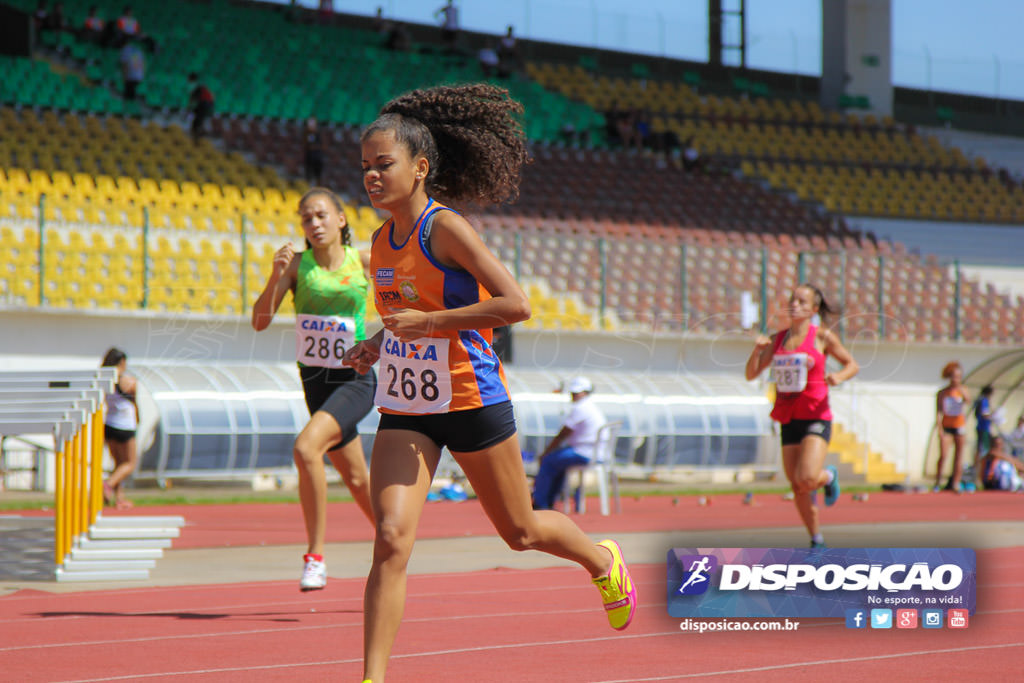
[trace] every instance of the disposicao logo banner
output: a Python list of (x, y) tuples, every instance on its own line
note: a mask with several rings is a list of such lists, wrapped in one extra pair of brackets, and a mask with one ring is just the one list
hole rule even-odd
[(667, 609), (671, 617), (845, 617), (847, 609), (898, 608), (929, 609), (965, 609), (973, 615), (976, 601), (976, 557), (973, 549), (955, 548), (838, 548), (816, 549), (768, 548), (678, 548), (667, 551)]

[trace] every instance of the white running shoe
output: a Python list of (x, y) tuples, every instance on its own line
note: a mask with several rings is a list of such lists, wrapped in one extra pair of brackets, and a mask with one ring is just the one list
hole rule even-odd
[(300, 583), (300, 589), (303, 591), (309, 591), (322, 589), (326, 586), (327, 575), (326, 564), (321, 560), (316, 559), (314, 556), (308, 554), (303, 557), (305, 563), (302, 577)]

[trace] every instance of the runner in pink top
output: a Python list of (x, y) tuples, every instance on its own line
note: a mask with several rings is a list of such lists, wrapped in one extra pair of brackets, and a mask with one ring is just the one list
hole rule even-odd
[[(840, 492), (837, 469), (833, 466), (823, 467), (831, 434), (831, 412), (828, 399), (828, 387), (835, 386), (857, 374), (859, 366), (832, 330), (811, 324), (815, 313), (824, 321), (833, 312), (817, 287), (803, 283), (794, 289), (789, 302), (790, 326), (769, 337), (760, 334), (746, 365), (745, 374), (749, 382), (771, 365), (776, 389), (776, 398), (771, 417), (780, 423), (784, 469), (793, 491), (795, 505), (811, 537), (811, 548), (824, 547), (824, 538), (820, 531), (819, 516), (814, 494), (818, 488), (825, 487), (825, 505), (835, 504)], [(826, 359), (829, 354), (843, 366), (838, 372), (826, 373)]]
[[(825, 381), (826, 355), (816, 347), (819, 327), (810, 323), (797, 349), (789, 350), (784, 347), (795, 336), (790, 330), (774, 335), (772, 362), (777, 390), (775, 403), (771, 415), (772, 419), (784, 425), (794, 420), (831, 421), (832, 417), (828, 397), (828, 387)], [(788, 387), (794, 391), (785, 391)]]

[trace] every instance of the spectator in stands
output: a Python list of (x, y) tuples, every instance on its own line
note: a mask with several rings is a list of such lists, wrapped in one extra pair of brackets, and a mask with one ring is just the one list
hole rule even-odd
[(570, 411), (564, 420), (558, 432), (538, 458), (538, 471), (535, 478), (532, 496), (534, 510), (551, 509), (563, 488), (567, 470), (572, 467), (585, 466), (591, 462), (598, 447), (598, 433), (607, 422), (604, 415), (592, 399), (593, 385), (587, 377), (579, 376), (570, 380), (567, 387), (572, 403)]
[[(791, 485), (797, 510), (810, 536), (812, 548), (824, 547), (815, 495), (818, 488), (824, 488), (824, 505), (831, 506), (838, 500), (840, 489), (837, 468), (824, 465), (831, 433), (831, 412), (828, 398), (829, 388), (855, 377), (860, 367), (833, 331), (813, 324), (813, 317), (818, 315), (823, 325), (834, 312), (818, 287), (804, 283), (794, 288), (789, 301), (790, 327), (771, 336), (759, 335), (745, 368), (746, 380), (753, 380), (771, 365), (777, 397), (770, 417), (780, 423), (784, 471)], [(830, 355), (843, 366), (838, 372), (827, 372), (826, 362)]]
[(632, 109), (625, 109), (620, 111), (616, 122), (618, 137), (623, 149), (639, 148), (638, 142), (639, 138), (637, 126), (636, 112)]
[(123, 483), (135, 470), (137, 463), (136, 434), (138, 423), (138, 411), (136, 399), (137, 387), (137, 380), (126, 373), (127, 360), (125, 352), (117, 348), (110, 348), (106, 353), (101, 363), (102, 367), (116, 367), (116, 378), (113, 392), (106, 394), (105, 401), (106, 405), (104, 435), (106, 445), (114, 462), (114, 469), (103, 485), (105, 503), (115, 505), (119, 509), (129, 508), (133, 506), (124, 496)]
[(105, 26), (104, 20), (98, 16), (98, 7), (93, 5), (88, 8), (88, 13), (83, 23), (80, 34), (81, 38), (86, 41), (101, 44), (104, 38)]
[(64, 11), (64, 6), (63, 2), (56, 2), (51, 10), (45, 20), (45, 29), (55, 32), (61, 32), (67, 30), (67, 23)]
[(453, 0), (447, 0), (446, 4), (435, 11), (435, 18), (439, 18), (441, 22), (441, 39), (446, 48), (452, 51), (456, 48), (459, 36), (459, 26), (458, 9), (454, 4)]
[(617, 544), (610, 540), (595, 544), (568, 518), (554, 511), (532, 511), (507, 381), (490, 343), (492, 328), (525, 320), (531, 314), (526, 294), (463, 216), (435, 200), (498, 205), (517, 195), (522, 168), (529, 156), (519, 120), (524, 108), (503, 90), (483, 83), (416, 90), (390, 101), (361, 135), (363, 183), (372, 205), (391, 214), (370, 248), (376, 303), (385, 329), (346, 353), (346, 364), (362, 372), (380, 360), (382, 377), (377, 401), (381, 414), (371, 460), (370, 484), (377, 531), (364, 598), (364, 679), (382, 681), (404, 608), (408, 564), (416, 538), (416, 528), (443, 448), (447, 447), (462, 470), (496, 530), (511, 548), (537, 550), (575, 562), (586, 569), (600, 593), (612, 628), (625, 629), (636, 608), (636, 593)]
[(499, 61), (499, 76), (503, 77), (507, 77), (518, 71), (522, 66), (522, 61), (518, 46), (517, 40), (514, 34), (514, 29), (512, 25), (508, 25), (506, 35), (501, 38), (498, 46), (497, 53)]
[(383, 6), (378, 6), (373, 19), (373, 30), (386, 42), (392, 28), (391, 21), (383, 16)]
[(695, 136), (691, 135), (686, 141), (683, 146), (682, 159), (684, 171), (691, 172), (698, 170), (702, 164), (702, 160), (698, 149), (695, 142)]
[(634, 149), (640, 150), (646, 147), (650, 146), (652, 133), (650, 121), (647, 112), (637, 107), (633, 112), (635, 132), (634, 133)]
[(319, 0), (318, 10), (321, 23), (330, 23), (334, 13), (333, 0)]
[(135, 39), (130, 39), (122, 46), (119, 58), (123, 81), (123, 94), (125, 100), (135, 101), (138, 87), (144, 79), (145, 73), (145, 58)]
[(478, 61), (485, 77), (490, 78), (498, 75), (500, 61), (497, 51), (489, 45), (484, 45), (478, 52)]
[(155, 53), (157, 48), (155, 40), (149, 35), (143, 32), (141, 25), (134, 16), (132, 6), (127, 5), (123, 8), (122, 13), (114, 23), (114, 34), (113, 41), (115, 46), (119, 47), (134, 40), (144, 44), (149, 51)]
[(1013, 491), (1024, 491), (1024, 480), (1021, 475), (1024, 471), (1024, 461), (1006, 452), (1004, 438), (1000, 435), (994, 435), (991, 440), (989, 449), (981, 462), (981, 480), (985, 489), (990, 490)]
[(387, 37), (386, 46), (390, 50), (402, 52), (410, 50), (412, 46), (412, 41), (411, 36), (405, 24), (401, 22), (393, 22)]
[(130, 5), (126, 5), (114, 25), (116, 30), (115, 46), (119, 47), (135, 39), (142, 38), (141, 27), (138, 21), (133, 14), (133, 9)]
[(615, 102), (610, 109), (605, 112), (606, 139), (609, 145), (613, 147), (624, 144), (620, 135), (620, 120), (624, 114), (620, 102)]
[(37, 35), (43, 31), (48, 30), (49, 16), (50, 12), (49, 12), (47, 0), (38, 0), (36, 9), (33, 13), (33, 22)]
[(306, 122), (303, 134), (304, 172), (307, 182), (312, 185), (320, 186), (324, 167), (325, 149), (323, 136), (314, 117), (310, 117)]
[(189, 109), (192, 115), (191, 130), (193, 140), (197, 145), (204, 132), (205, 122), (213, 115), (215, 104), (214, 96), (208, 87), (200, 81), (197, 72), (191, 72), (188, 78), (191, 89), (189, 97)]
[[(969, 393), (962, 383), (963, 371), (961, 365), (956, 361), (951, 361), (943, 367), (941, 377), (948, 380), (949, 384), (937, 393), (936, 404), (937, 408), (936, 425), (939, 435), (939, 452), (934, 491), (944, 490), (959, 491), (963, 466), (963, 455), (965, 440), (967, 407), (970, 403)], [(953, 450), (953, 470), (944, 488), (941, 487), (941, 479), (948, 454), (951, 446)]]
[(287, 293), (291, 292), (297, 316), (297, 357), (305, 398), (311, 417), (294, 443), (294, 458), (299, 474), (299, 489), (308, 540), (300, 589), (306, 591), (324, 588), (327, 576), (323, 555), (326, 525), (327, 489), (324, 467), (325, 453), (338, 471), (363, 513), (372, 521), (367, 468), (357, 424), (372, 409), (376, 378), (371, 368), (361, 374), (342, 366), (343, 353), (364, 338), (369, 255), (355, 249), (341, 200), (331, 191), (318, 187), (308, 191), (299, 203), (298, 211), (308, 248), (297, 253), (290, 241), (274, 254), (270, 275), (252, 310), (252, 327), (258, 331), (268, 328)]

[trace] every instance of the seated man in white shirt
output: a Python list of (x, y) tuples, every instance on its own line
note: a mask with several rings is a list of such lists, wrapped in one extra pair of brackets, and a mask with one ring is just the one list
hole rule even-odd
[(581, 376), (571, 379), (567, 388), (572, 400), (572, 406), (559, 431), (540, 456), (538, 471), (534, 481), (533, 504), (535, 509), (551, 509), (562, 487), (567, 469), (588, 464), (595, 455), (599, 431), (606, 422), (604, 415), (591, 399), (593, 386), (589, 379)]

